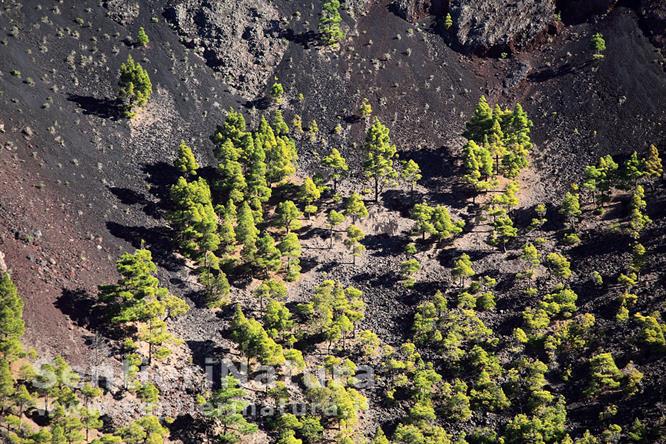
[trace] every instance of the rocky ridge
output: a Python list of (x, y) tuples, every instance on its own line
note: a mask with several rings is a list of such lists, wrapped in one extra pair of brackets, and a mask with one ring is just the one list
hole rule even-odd
[(280, 38), (280, 15), (278, 10), (272, 3), (259, 0), (242, 0), (238, 2), (207, 0), (183, 0), (171, 4), (165, 11), (166, 18), (176, 29), (184, 43), (206, 59), (208, 65), (222, 74), (222, 80), (228, 85), (231, 92), (249, 99), (255, 98), (263, 88), (274, 68), (280, 62), (287, 47), (287, 41)]

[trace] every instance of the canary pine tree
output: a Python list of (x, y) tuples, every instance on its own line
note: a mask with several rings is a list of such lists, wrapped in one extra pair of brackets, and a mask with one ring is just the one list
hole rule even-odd
[(24, 332), (25, 328), (23, 317), (23, 302), (19, 295), (16, 287), (13, 282), (9, 273), (0, 271), (0, 359), (11, 361), (22, 349), (20, 339)]
[(119, 88), (119, 96), (123, 103), (123, 110), (126, 117), (131, 119), (136, 113), (136, 109), (144, 106), (148, 101), (152, 93), (152, 84), (147, 71), (128, 54), (127, 61), (121, 65), (120, 69)]
[(332, 148), (329, 154), (322, 159), (322, 163), (328, 170), (328, 175), (333, 184), (333, 193), (337, 193), (337, 187), (338, 183), (344, 176), (348, 172), (349, 168), (345, 158), (341, 154), (338, 149)]
[(176, 161), (175, 159), (174, 165), (179, 171), (183, 175), (188, 176), (192, 176), (196, 175), (199, 165), (197, 162), (192, 150), (183, 140), (179, 146)]
[(394, 165), (397, 154), (396, 146), (391, 143), (389, 129), (380, 122), (376, 117), (374, 122), (367, 132), (365, 143), (366, 155), (366, 159), (364, 165), (364, 171), (366, 176), (374, 182), (374, 199), (377, 203), (381, 191), (383, 187), (398, 175)]
[(326, 45), (333, 45), (339, 43), (345, 36), (345, 34), (341, 27), (342, 18), (340, 14), (340, 0), (326, 0), (323, 5), (321, 15), (319, 21), (319, 30), (322, 42)]

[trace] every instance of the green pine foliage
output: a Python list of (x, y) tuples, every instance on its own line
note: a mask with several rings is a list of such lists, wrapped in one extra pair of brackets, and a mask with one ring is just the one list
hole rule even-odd
[(25, 325), (23, 319), (23, 311), (24, 305), (12, 280), (8, 272), (0, 272), (0, 357), (1, 361), (11, 361), (22, 352), (21, 338), (25, 329)]
[(606, 49), (606, 43), (604, 37), (601, 33), (598, 32), (592, 35), (591, 42), (591, 46), (594, 51), (593, 58), (596, 59), (602, 59), (605, 57), (603, 53)]
[(337, 44), (344, 39), (345, 34), (341, 27), (342, 19), (340, 12), (340, 0), (327, 0), (323, 3), (321, 15), (319, 21), (319, 31), (322, 43), (329, 46)]
[(374, 187), (374, 201), (378, 201), (380, 193), (385, 186), (399, 175), (395, 168), (395, 162), (397, 155), (397, 150), (395, 145), (391, 143), (389, 129), (380, 122), (378, 118), (375, 118), (373, 125), (368, 129), (365, 142), (366, 158), (364, 165), (364, 170), (366, 177), (373, 181)]
[(182, 175), (191, 176), (196, 175), (199, 168), (199, 164), (198, 164), (191, 148), (182, 140), (178, 149), (177, 157), (174, 163), (174, 165)]
[(169, 215), (169, 219), (177, 234), (180, 246), (184, 254), (194, 259), (199, 259), (208, 252), (214, 252), (219, 248), (221, 240), (218, 234), (218, 218), (212, 203), (211, 191), (206, 181), (201, 177), (189, 183), (186, 178), (181, 176), (171, 188), (170, 193), (174, 209)]
[(125, 117), (130, 118), (134, 117), (137, 109), (146, 105), (152, 93), (152, 84), (147, 71), (129, 55), (125, 63), (121, 64), (119, 76), (119, 97), (122, 101), (123, 105), (123, 110)]
[(148, 36), (146, 32), (145, 31), (144, 27), (139, 27), (139, 29), (137, 35), (137, 44), (140, 46), (144, 47), (148, 46), (148, 45), (150, 41)]
[(110, 320), (113, 324), (124, 326), (128, 338), (141, 340), (148, 344), (148, 362), (151, 363), (153, 357), (163, 358), (170, 353), (169, 346), (178, 343), (178, 339), (168, 332), (165, 320), (176, 318), (189, 310), (187, 303), (181, 298), (170, 293), (167, 288), (161, 287), (157, 276), (157, 267), (153, 261), (151, 252), (146, 249), (138, 249), (134, 254), (124, 253), (115, 264), (120, 277), (119, 281), (115, 284), (100, 286), (99, 291), (99, 299), (111, 315)]

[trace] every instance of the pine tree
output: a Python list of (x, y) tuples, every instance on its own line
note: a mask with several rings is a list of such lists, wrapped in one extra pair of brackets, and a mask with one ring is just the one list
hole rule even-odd
[(297, 230), (301, 228), (301, 223), (300, 219), (303, 217), (303, 213), (298, 208), (291, 199), (278, 204), (277, 213), (278, 220), (285, 229), (288, 234), (293, 230)]
[(414, 275), (421, 269), (421, 265), (419, 261), (414, 258), (410, 258), (405, 261), (401, 262), (400, 267), (400, 272), (402, 279), (401, 283), (404, 287), (409, 288), (413, 287), (415, 283)]
[[(211, 138), (213, 142), (217, 144), (218, 148), (229, 140), (233, 146), (240, 147), (242, 139), (247, 133), (246, 121), (242, 113), (231, 110), (229, 110), (225, 119), (225, 121), (222, 125), (218, 125), (215, 132)], [(218, 159), (222, 159), (217, 150), (215, 154)]]
[(289, 335), (294, 326), (294, 322), (291, 314), (287, 307), (281, 302), (274, 300), (269, 300), (264, 314), (263, 323), (264, 326), (271, 337), (281, 342)]
[(205, 300), (206, 304), (209, 308), (213, 308), (221, 306), (227, 303), (231, 288), (230, 284), (226, 275), (222, 270), (216, 269), (218, 270), (205, 270), (199, 274), (199, 282), (205, 287)]
[(466, 277), (471, 277), (475, 275), (475, 272), (472, 266), (472, 262), (470, 257), (468, 254), (464, 253), (457, 258), (454, 263), (454, 267), (452, 272), (453, 276), (459, 279), (460, 286), (464, 287)]
[(80, 412), (81, 419), (81, 423), (85, 431), (85, 439), (87, 443), (90, 439), (90, 430), (98, 430), (102, 428), (104, 424), (100, 417), (100, 412), (95, 409), (83, 408)]
[(239, 202), (243, 201), (247, 190), (247, 184), (242, 164), (239, 161), (241, 154), (240, 150), (235, 147), (231, 139), (228, 139), (219, 145), (216, 151), (216, 156), (219, 160), (218, 168), (221, 178), (219, 184), (229, 199), (235, 202)]
[(279, 245), (279, 249), (287, 260), (286, 267), (286, 277), (288, 281), (294, 281), (300, 276), (300, 260), (302, 249), (298, 236), (294, 233), (288, 233)]
[(333, 45), (339, 43), (345, 36), (345, 34), (341, 27), (342, 18), (340, 14), (340, 4), (339, 0), (326, 0), (323, 5), (321, 15), (319, 21), (319, 30), (322, 42), (326, 45)]
[(312, 121), (311, 119), (308, 129), (308, 133), (309, 139), (312, 143), (316, 142), (319, 129), (318, 125), (315, 119), (313, 119)]
[(502, 213), (496, 217), (492, 224), (493, 226), (493, 231), (491, 241), (494, 244), (501, 244), (506, 253), (506, 243), (518, 235), (518, 230), (514, 225), (512, 219), (506, 213)]
[(464, 135), (467, 139), (471, 140), (479, 144), (483, 144), (485, 139), (490, 133), (494, 122), (492, 109), (488, 103), (485, 96), (481, 96), (470, 121), (466, 123), (466, 129)]
[(11, 361), (23, 350), (20, 340), (25, 330), (25, 325), (23, 319), (23, 302), (8, 272), (4, 272), (0, 271), (0, 359)]
[(466, 182), (473, 186), (476, 191), (487, 191), (492, 184), (488, 181), (494, 172), (494, 161), (490, 150), (484, 145), (479, 146), (475, 141), (469, 140), (465, 147), (465, 168), (466, 172), (464, 178)]
[(152, 415), (147, 415), (136, 420), (127, 426), (120, 429), (119, 434), (123, 440), (122, 442), (126, 444), (156, 444), (164, 442), (169, 436), (169, 429), (163, 426), (162, 425), (157, 417)]
[(593, 56), (594, 59), (603, 59), (604, 55), (603, 53), (606, 49), (606, 43), (602, 34), (597, 32), (592, 36), (591, 40), (591, 44), (592, 48), (595, 52)]
[(432, 219), (433, 218), (434, 208), (426, 204), (415, 204), (411, 212), (411, 218), (416, 222), (416, 226), (415, 230), (422, 235), (424, 240), (427, 234), (435, 234), (436, 232)]
[(345, 241), (346, 246), (351, 249), (353, 260), (353, 265), (357, 264), (356, 263), (356, 257), (361, 255), (365, 251), (365, 247), (359, 242), (365, 237), (365, 235), (362, 230), (355, 225), (350, 225), (347, 230), (347, 238)]
[(120, 98), (123, 102), (123, 107), (124, 113), (127, 118), (132, 118), (136, 113), (135, 109), (145, 105), (148, 101), (152, 93), (152, 84), (146, 70), (129, 55), (127, 61), (121, 65), (120, 69), (119, 88), (119, 94)]
[(590, 370), (591, 382), (585, 393), (591, 396), (596, 396), (604, 392), (617, 389), (621, 386), (621, 382), (624, 376), (622, 372), (617, 366), (611, 353), (601, 353), (592, 357), (589, 362), (590, 366)]
[(368, 211), (361, 197), (358, 193), (354, 192), (349, 197), (346, 201), (345, 206), (345, 215), (352, 218), (355, 223), (364, 218), (368, 216)]
[(270, 91), (270, 95), (273, 100), (275, 104), (281, 104), (284, 100), (284, 92), (285, 94), (284, 86), (279, 82), (277, 81), (272, 84)]
[(139, 27), (139, 29), (137, 35), (137, 42), (139, 46), (146, 47), (149, 43), (150, 41), (148, 36), (146, 32), (145, 31), (144, 27)]
[(333, 193), (337, 193), (337, 184), (344, 176), (348, 172), (349, 168), (345, 158), (341, 154), (338, 149), (332, 148), (329, 154), (322, 159), (322, 163), (329, 171), (329, 177), (333, 184)]
[(451, 216), (448, 209), (442, 205), (437, 205), (432, 210), (431, 223), (434, 231), (433, 232), (434, 236), (440, 241), (446, 240), (462, 232), (464, 225), (464, 221), (460, 220), (454, 221)]
[(560, 208), (560, 212), (567, 220), (572, 229), (582, 212), (580, 207), (580, 203), (578, 191), (578, 186), (574, 184), (571, 187), (570, 191), (566, 191)]
[(255, 357), (263, 365), (268, 365), (275, 366), (285, 364), (285, 359), (282, 347), (271, 338), (260, 323), (254, 319), (248, 319), (244, 315), (238, 305), (232, 321), (232, 338), (238, 343), (240, 348), (247, 357), (249, 366), (250, 358)]
[(582, 188), (590, 192), (598, 205), (608, 199), (608, 194), (617, 176), (618, 165), (609, 154), (600, 158), (597, 165), (590, 165), (585, 168), (585, 179)]
[(10, 404), (10, 402), (15, 393), (15, 382), (9, 366), (9, 362), (5, 359), (0, 359), (0, 415), (4, 415), (6, 409)]
[(341, 213), (335, 210), (331, 210), (328, 215), (327, 220), (329, 227), (329, 237), (330, 241), (329, 248), (332, 248), (333, 244), (334, 236), (333, 229), (337, 226), (344, 222), (345, 218), (344, 214)]
[(267, 178), (270, 183), (278, 183), (294, 174), (296, 169), (294, 164), (297, 158), (295, 143), (291, 139), (284, 137), (277, 137), (275, 146), (267, 151)]
[[(267, 178), (266, 155), (260, 140), (253, 140), (252, 135), (246, 135), (242, 140), (241, 145), (244, 155), (247, 160), (246, 167), (246, 178), (248, 187), (247, 198), (251, 201), (254, 199), (261, 203), (266, 202), (270, 199), (271, 193), (271, 189), (268, 185)], [(260, 215), (261, 207), (253, 204), (255, 220), (260, 220)]]
[(450, 13), (447, 13), (444, 19), (444, 26), (447, 31), (453, 26), (453, 21), (452, 17)]
[(644, 212), (647, 206), (644, 189), (642, 185), (637, 185), (632, 195), (630, 203), (630, 212), (629, 232), (632, 238), (637, 239), (639, 238), (641, 233), (652, 221), (650, 217), (646, 214)]
[(313, 180), (312, 178), (306, 177), (302, 186), (300, 194), (301, 200), (306, 206), (312, 206), (320, 199), (321, 195), (321, 190)]
[(648, 178), (653, 179), (661, 179), (663, 175), (663, 171), (662, 160), (660, 156), (659, 152), (656, 146), (653, 143), (649, 148), (647, 157), (645, 160), (645, 174)]
[(229, 200), (226, 206), (217, 206), (216, 211), (219, 216), (218, 233), (223, 251), (227, 252), (231, 252), (235, 249), (236, 241), (236, 234), (235, 229), (237, 213), (233, 200)]
[(630, 156), (625, 163), (624, 168), (624, 180), (628, 182), (632, 187), (636, 185), (639, 180), (645, 175), (644, 169), (645, 167), (643, 159), (639, 159), (638, 155), (635, 150)]
[(572, 276), (571, 268), (571, 264), (569, 260), (565, 257), (558, 253), (552, 252), (554, 253), (549, 253), (546, 257), (546, 263), (548, 267), (556, 276), (562, 280), (567, 280)]
[(106, 304), (114, 315), (111, 319), (114, 323), (125, 325), (138, 325), (136, 336), (149, 344), (148, 362), (152, 361), (154, 351), (160, 356), (165, 356), (169, 350), (161, 345), (175, 342), (175, 338), (167, 331), (164, 320), (177, 317), (187, 312), (190, 308), (185, 301), (180, 298), (169, 293), (168, 289), (159, 286), (159, 281), (156, 276), (157, 268), (153, 261), (150, 251), (145, 249), (139, 249), (134, 254), (124, 253), (115, 265), (121, 277), (117, 284), (100, 286), (100, 300)]
[(269, 300), (282, 300), (286, 299), (287, 293), (287, 289), (283, 283), (274, 279), (269, 279), (264, 281), (259, 285), (255, 291), (255, 296), (259, 299), (260, 305), (260, 310), (263, 311), (264, 301), (268, 299)]
[(271, 273), (279, 271), (281, 264), (281, 255), (272, 236), (267, 231), (257, 240), (257, 252), (254, 259), (254, 265), (260, 269), (266, 277)]
[(367, 98), (363, 98), (361, 104), (359, 108), (359, 113), (361, 117), (365, 119), (369, 119), (372, 114), (372, 107), (368, 99)]
[(289, 133), (289, 128), (284, 118), (281, 110), (278, 109), (273, 112), (272, 126), (277, 136), (287, 136)]
[(188, 176), (192, 176), (196, 175), (198, 170), (199, 166), (193, 153), (191, 148), (182, 140), (178, 149), (178, 154), (174, 165), (179, 171), (183, 175)]
[(218, 229), (218, 220), (212, 203), (211, 192), (207, 182), (202, 177), (189, 183), (184, 177), (180, 177), (178, 181), (171, 189), (171, 196), (175, 209), (169, 216), (178, 234), (183, 252), (193, 259), (198, 259), (208, 251), (216, 251), (220, 244), (220, 239), (217, 233)]
[(299, 114), (295, 114), (293, 118), (292, 119), (292, 126), (296, 135), (300, 136), (304, 133), (303, 126), (302, 118)]
[(257, 250), (257, 240), (259, 232), (255, 225), (254, 216), (252, 210), (247, 202), (243, 202), (238, 213), (238, 219), (236, 229), (236, 237), (243, 247), (242, 252), (246, 261), (250, 262), (254, 260)]
[(401, 178), (405, 183), (409, 184), (411, 193), (414, 193), (414, 188), (417, 183), (422, 177), (421, 170), (419, 166), (415, 161), (411, 159), (407, 161), (402, 163)]
[(534, 269), (540, 265), (541, 261), (541, 256), (539, 252), (535, 246), (531, 243), (526, 243), (523, 247), (521, 255), (521, 258), (526, 262), (528, 267), (526, 271), (526, 274), (531, 277), (534, 273)]
[(383, 187), (391, 180), (397, 178), (397, 172), (394, 167), (394, 163), (397, 153), (396, 146), (391, 144), (389, 129), (382, 124), (376, 117), (375, 121), (368, 131), (366, 136), (365, 147), (367, 154), (366, 160), (364, 166), (365, 175), (374, 181), (375, 203), (379, 200), (379, 195)]
[(503, 206), (507, 212), (519, 205), (519, 200), (517, 194), (519, 190), (519, 186), (517, 182), (512, 181), (507, 184), (506, 189), (502, 193), (498, 195), (493, 198), (493, 203)]
[(524, 145), (515, 143), (517, 144), (508, 145), (505, 152), (504, 156), (502, 157), (501, 164), (504, 175), (509, 178), (513, 178), (517, 177), (521, 170), (527, 167), (529, 163), (528, 158), (529, 151)]

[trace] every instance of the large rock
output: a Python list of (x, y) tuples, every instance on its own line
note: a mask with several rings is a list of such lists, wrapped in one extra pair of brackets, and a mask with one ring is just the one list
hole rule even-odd
[(232, 91), (246, 98), (255, 98), (261, 91), (274, 68), (281, 60), (288, 43), (280, 37), (280, 18), (278, 9), (268, 0), (181, 0), (172, 3), (165, 11), (166, 17), (175, 27), (181, 36), (182, 40), (205, 58), (210, 66), (223, 74), (225, 81)]
[(127, 0), (105, 0), (104, 5), (107, 9), (107, 16), (121, 25), (128, 25), (134, 22), (134, 20), (140, 15), (140, 6), (138, 2)]
[(399, 16), (412, 23), (420, 19), (429, 14), (432, 4), (432, 0), (397, 0), (393, 2), (392, 7)]
[(554, 22), (555, 2), (550, 0), (451, 0), (450, 9), (453, 19), (456, 39), (463, 48), (475, 52), (501, 51), (522, 48), (547, 31), (550, 24)]

